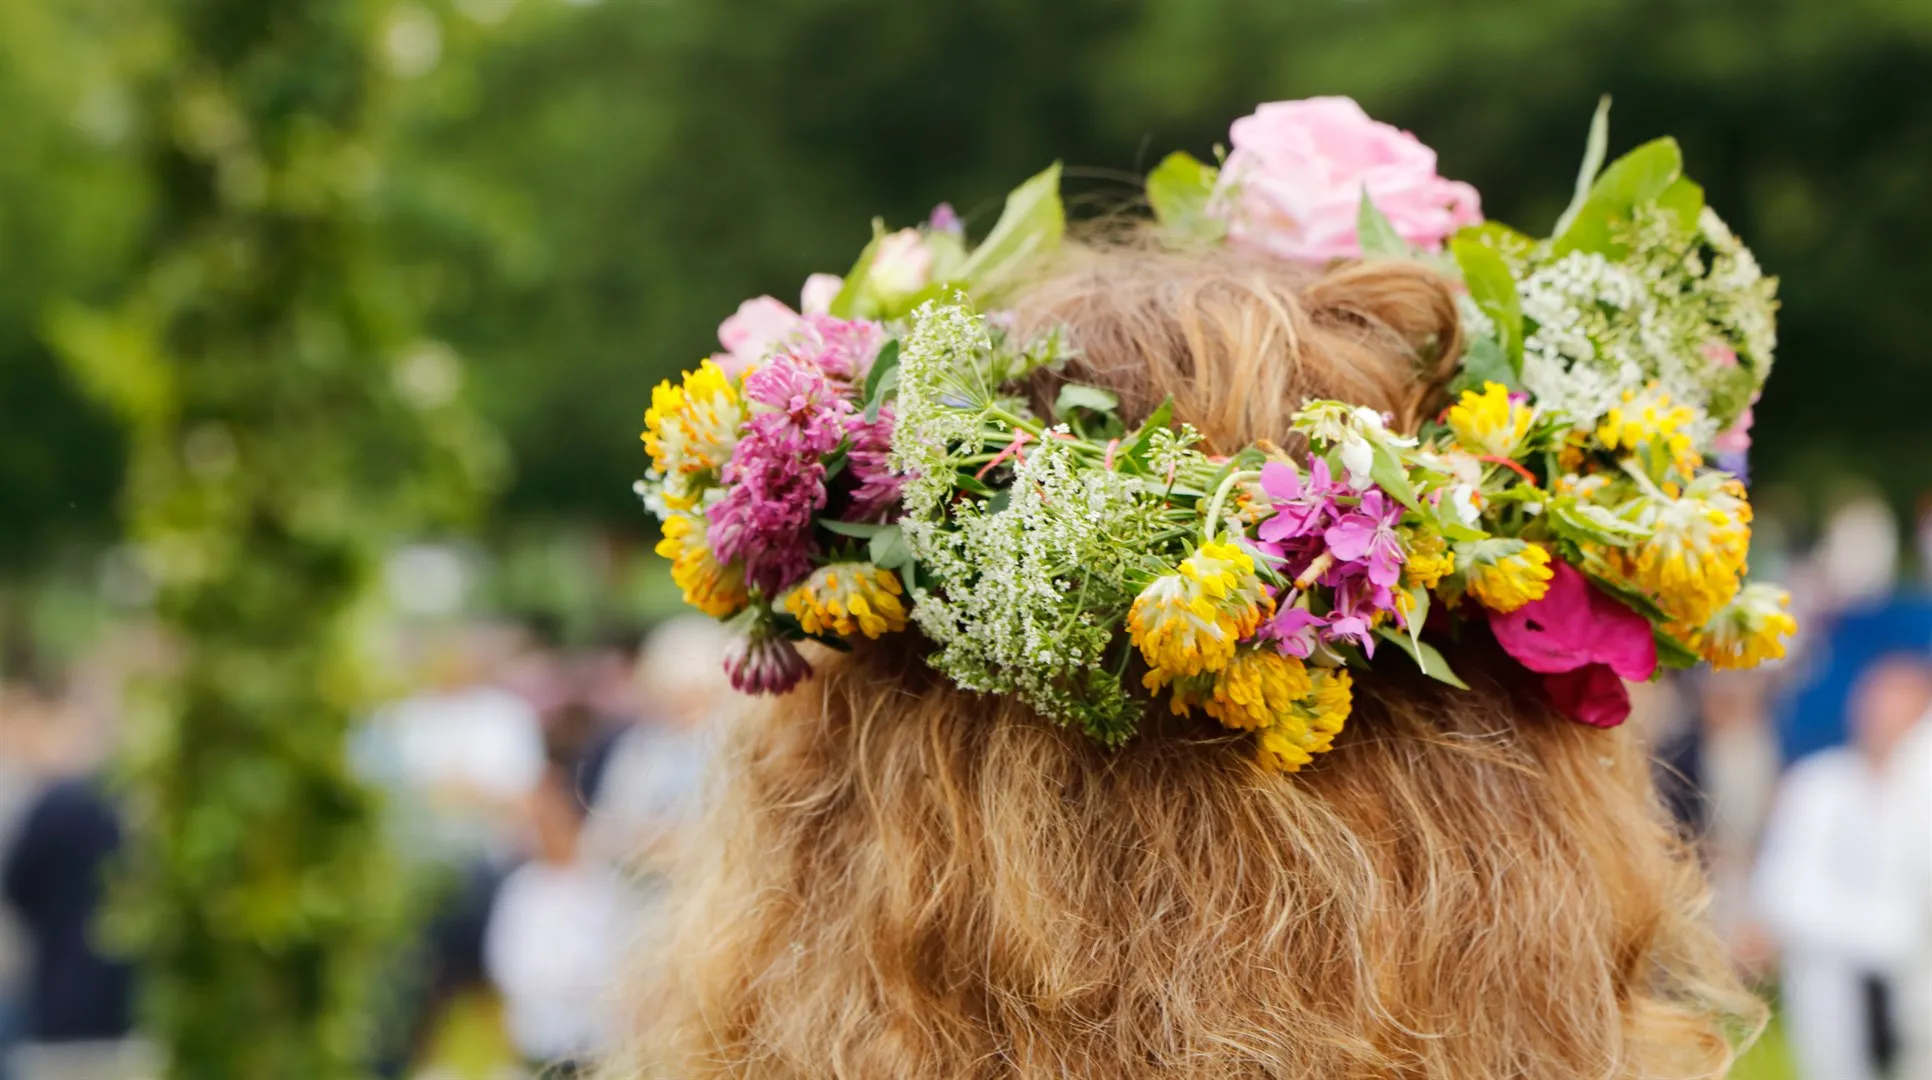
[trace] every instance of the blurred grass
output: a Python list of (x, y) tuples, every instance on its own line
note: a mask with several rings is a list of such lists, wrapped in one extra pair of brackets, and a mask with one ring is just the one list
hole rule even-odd
[(507, 1075), (522, 1075), (521, 1062), (504, 1034), (501, 1003), (493, 994), (479, 991), (462, 995), (450, 1003), (414, 1075), (418, 1077), (435, 1077), (439, 1080), (500, 1080)]
[(1730, 1080), (1800, 1080), (1783, 1030), (1781, 1014), (1775, 1014), (1765, 1032), (1738, 1062), (1730, 1075)]

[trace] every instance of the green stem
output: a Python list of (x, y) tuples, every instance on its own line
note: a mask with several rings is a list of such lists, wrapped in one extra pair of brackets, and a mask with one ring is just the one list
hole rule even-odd
[(1228, 493), (1238, 484), (1259, 478), (1260, 472), (1251, 470), (1242, 470), (1230, 473), (1216, 491), (1209, 506), (1205, 522), (1205, 538), (1211, 542), (1215, 537), (1221, 511)]

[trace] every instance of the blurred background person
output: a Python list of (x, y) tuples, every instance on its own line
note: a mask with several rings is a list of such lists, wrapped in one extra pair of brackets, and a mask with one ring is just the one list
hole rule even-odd
[(1914, 898), (1901, 885), (1888, 817), (1894, 810), (1890, 789), (1899, 748), (1932, 705), (1932, 670), (1923, 654), (1891, 654), (1874, 663), (1857, 680), (1850, 703), (1852, 744), (1815, 753), (1797, 763), (1783, 781), (1767, 827), (1756, 876), (1756, 902), (1778, 947), (1783, 1001), (1795, 1054), (1806, 1080), (1866, 1080), (1880, 1076), (1897, 1057), (1896, 979), (1900, 960), (1912, 947)]
[(590, 844), (601, 856), (627, 868), (644, 891), (654, 891), (682, 832), (699, 810), (704, 776), (720, 722), (738, 700), (720, 666), (731, 633), (715, 621), (698, 615), (680, 615), (661, 624), (643, 643), (634, 677), (637, 722), (612, 729), (594, 753), (591, 765), (596, 777)]
[(525, 805), (530, 856), (505, 878), (492, 906), (483, 945), (486, 972), (503, 1000), (505, 1031), (520, 1056), (543, 1076), (578, 1076), (605, 1046), (609, 1037), (609, 998), (627, 935), (624, 888), (613, 870), (582, 845), (588, 794), (580, 787), (581, 761), (559, 750), (553, 754)]

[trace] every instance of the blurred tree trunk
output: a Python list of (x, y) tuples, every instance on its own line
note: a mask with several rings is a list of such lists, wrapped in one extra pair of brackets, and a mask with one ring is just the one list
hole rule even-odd
[(156, 617), (179, 651), (173, 672), (130, 715), (124, 759), (132, 837), (108, 929), (144, 966), (144, 1019), (180, 1080), (302, 1080), (362, 1075), (372, 1050), (377, 973), (396, 928), (402, 888), (380, 833), (376, 801), (346, 767), (345, 735), (368, 701), (358, 658), (380, 556), (396, 538), (462, 511), (478, 487), (486, 444), (457, 403), (458, 366), (449, 351), (414, 339), (408, 304), (390, 280), (376, 244), (374, 213), (384, 173), (378, 105), (386, 83), (379, 43), (396, 44), (395, 18), (414, 18), (419, 50), (427, 11), (366, 0), (162, 0), (127, 7), (147, 167), (158, 193), (144, 268), (115, 309), (63, 312), (52, 331), (77, 376), (126, 421), (132, 449), (123, 512), (157, 590)]

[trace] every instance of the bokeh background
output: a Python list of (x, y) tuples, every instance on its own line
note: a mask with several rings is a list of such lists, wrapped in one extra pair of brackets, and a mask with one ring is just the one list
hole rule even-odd
[[(616, 717), (663, 719), (679, 691), (631, 666), (639, 642), (674, 606), (631, 484), (645, 464), (636, 436), (652, 384), (715, 349), (717, 323), (747, 296), (793, 298), (808, 272), (844, 270), (878, 215), (897, 227), (948, 201), (983, 232), (1011, 184), (1061, 159), (1076, 214), (1132, 200), (1138, 176), (1172, 148), (1208, 157), (1231, 121), (1264, 100), (1344, 93), (1438, 149), (1442, 174), (1476, 184), (1487, 215), (1542, 234), (1567, 200), (1597, 95), (1612, 93), (1611, 153), (1672, 133), (1709, 199), (1782, 282), (1781, 350), (1758, 419), (1751, 471), (1762, 567), (1792, 579), (1822, 638), (1847, 612), (1878, 620), (1881, 653), (1921, 632), (1914, 582), (1932, 556), (1926, 497), (1932, 490), (1932, 259), (1932, 4), (1923, 0), (1543, 0), (1306, 0), (973, 0), (933, 5), (861, 0), (357, 0), (270, 5), (254, 0), (12, 0), (0, 6), (0, 652), (2, 757), (22, 808), (54, 777), (98, 773), (115, 792), (176, 790), (175, 823), (200, 814), (187, 758), (128, 752), (142, 687), (180, 677), (178, 636), (223, 637), (157, 551), (182, 505), (161, 461), (212, 475), (287, 453), (289, 484), (333, 481), (343, 549), (374, 560), (360, 579), (319, 576), (320, 634), (351, 626), (367, 685), (338, 697), (296, 669), (292, 686), (334, 702), (314, 723), (351, 743), (371, 726), (366, 700), (415, 701), (491, 684), (519, 694), (552, 750), (566, 728), (584, 754)], [(1843, 689), (1855, 677), (1812, 654), (1762, 688), (1765, 729), (1783, 732), (1785, 758), (1843, 739)], [(520, 1057), (485, 991), (408, 1040), (408, 1066), (482, 1075)], [(295, 750), (259, 736), (246, 704), (218, 694), (200, 705), (239, 717), (214, 743), (231, 763), (301, 759), (282, 779), (324, 774), (330, 745)], [(234, 370), (180, 361), (183, 377), (221, 384), (171, 413), (128, 400), (147, 367), (204, 346)], [(510, 865), (546, 820), (513, 778), (473, 850)], [(192, 910), (196, 875), (134, 860), (124, 904)], [(330, 349), (383, 362), (315, 361), (297, 335), (257, 331), (261, 326), (348, 327)], [(336, 392), (391, 370), (421, 416)], [(238, 542), (209, 550), (309, 578), (315, 559)], [(395, 512), (383, 468), (402, 461), (436, 491)], [(311, 608), (299, 590), (231, 618), (254, 629)], [(199, 231), (210, 224), (257, 260), (227, 271)], [(182, 740), (195, 736), (195, 700), (159, 691)], [(277, 216), (330, 223), (327, 242), (260, 224)], [(1754, 1076), (1790, 1075), (1774, 1037), (1750, 1064)], [(286, 210), (306, 170), (315, 172), (322, 210)], [(435, 429), (433, 453), (390, 449), (409, 425)], [(446, 901), (402, 899), (394, 923), (419, 923)], [(124, 937), (185, 962), (131, 916)], [(351, 1026), (329, 1037), (340, 1047), (380, 1038)], [(279, 662), (231, 641), (244, 665)], [(188, 249), (201, 270), (169, 278)], [(234, 572), (229, 590), (272, 587)]]

